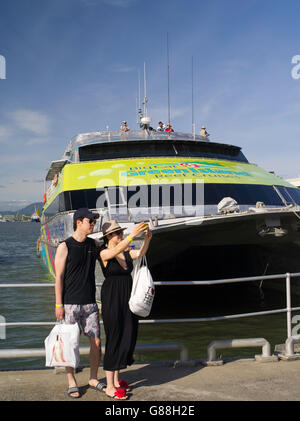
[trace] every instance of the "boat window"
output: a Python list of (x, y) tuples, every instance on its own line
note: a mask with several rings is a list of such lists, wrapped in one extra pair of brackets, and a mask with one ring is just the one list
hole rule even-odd
[(87, 190), (81, 190), (77, 191), (72, 191), (70, 192), (71, 198), (71, 209), (74, 210), (84, 207), (88, 207), (87, 204)]
[(289, 192), (289, 189), (283, 186), (275, 186), (276, 188), (282, 196), (287, 205), (294, 204), (295, 204), (295, 202), (293, 198)]
[(177, 141), (165, 140), (149, 140), (143, 141), (126, 142), (126, 146), (123, 142), (99, 143), (90, 144), (79, 147), (79, 161), (95, 161), (107, 159), (143, 157), (172, 157), (176, 156), (185, 157), (203, 157), (208, 158), (223, 159), (242, 162), (248, 162), (239, 147), (229, 145), (207, 142), (185, 141), (175, 140)]
[[(195, 184), (183, 184), (147, 185), (131, 186), (124, 190), (124, 195), (123, 199), (118, 188), (110, 190), (110, 202), (112, 206), (121, 205), (126, 205), (130, 208), (139, 207), (147, 207), (180, 206), (186, 204), (194, 206), (199, 203), (199, 192)], [(208, 183), (204, 185), (204, 205), (216, 205), (225, 197), (233, 197), (239, 204), (253, 206), (259, 201), (263, 202), (268, 206), (284, 206), (282, 201), (272, 186), (258, 185), (230, 184)], [(90, 193), (90, 198), (89, 207), (93, 208), (98, 207), (103, 203), (106, 208), (107, 204), (104, 188)]]
[(46, 218), (47, 219), (48, 219), (56, 215), (57, 213), (72, 209), (70, 197), (70, 192), (64, 192), (60, 194), (59, 194), (50, 205), (46, 208), (44, 213)]
[[(300, 189), (291, 188), (287, 187), (284, 188), (288, 196), (287, 197), (287, 201), (289, 198), (289, 203), (287, 204), (294, 202), (293, 203), (300, 205)], [(281, 189), (280, 191), (282, 191)], [(292, 202), (291, 201), (292, 199)]]
[(138, 207), (163, 207), (172, 206), (195, 205), (201, 203), (197, 203), (197, 197), (199, 202), (201, 198), (202, 202), (204, 197), (200, 197), (201, 191), (199, 190), (203, 189), (203, 184), (181, 184), (176, 184), (149, 185), (131, 186), (129, 191), (127, 189), (127, 203), (129, 208)]
[(258, 185), (230, 184), (210, 184), (206, 183), (205, 186), (205, 204), (208, 205), (218, 204), (224, 197), (231, 197), (236, 200), (239, 205), (248, 205), (255, 206), (258, 201), (264, 202), (268, 206), (282, 206), (283, 202), (275, 191), (271, 186)]
[(61, 211), (59, 206), (60, 196), (60, 195), (56, 197), (53, 202), (49, 205), (45, 211), (45, 216), (46, 218), (50, 218), (57, 214), (57, 213)]
[(110, 206), (117, 206), (126, 204), (126, 199), (124, 198), (123, 189), (122, 187), (110, 186), (111, 187), (106, 187), (104, 188), (104, 192), (106, 199)]
[[(62, 205), (61, 209), (64, 209), (64, 211), (71, 209), (72, 209), (71, 202), (71, 195), (69, 191), (67, 191), (60, 195), (63, 196), (64, 200), (62, 204)], [(64, 203), (64, 208), (63, 206)]]
[[(95, 206), (95, 205), (97, 202), (97, 198), (98, 198), (100, 194), (104, 193), (104, 189), (99, 189), (101, 190), (95, 189), (87, 189), (86, 192), (86, 204), (89, 209), (94, 209), (99, 206)], [(107, 203), (105, 203), (105, 206), (107, 206)], [(101, 207), (100, 205), (99, 207)]]
[[(177, 216), (190, 216), (197, 206), (205, 205), (215, 212), (214, 207), (225, 197), (231, 197), (236, 200), (239, 205), (255, 206), (258, 201), (264, 202), (266, 206), (281, 206), (285, 205), (273, 186), (257, 185), (210, 183), (202, 184), (195, 183), (191, 184), (153, 185), (145, 185), (122, 187), (123, 191), (118, 187), (80, 190), (61, 193), (45, 211), (47, 220), (59, 212), (74, 210), (83, 207), (87, 207), (91, 209), (108, 209), (108, 194), (109, 198), (111, 215), (122, 215), (125, 219), (129, 214), (133, 215), (133, 220), (137, 220), (137, 215), (142, 219), (156, 216), (162, 218), (169, 214), (173, 214)], [(300, 189), (275, 186), (287, 200), (300, 205)]]

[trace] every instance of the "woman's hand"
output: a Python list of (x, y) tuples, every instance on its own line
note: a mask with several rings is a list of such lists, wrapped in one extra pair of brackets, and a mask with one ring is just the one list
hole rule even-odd
[(149, 240), (148, 241), (149, 243), (152, 237), (152, 233), (150, 229), (147, 229), (146, 233), (145, 234), (145, 239)]
[(131, 238), (134, 238), (140, 234), (144, 231), (147, 230), (148, 226), (145, 222), (140, 222), (142, 223), (137, 224), (134, 228), (131, 234), (130, 235)]
[(145, 233), (145, 237), (142, 246), (139, 250), (132, 250), (131, 249), (130, 254), (133, 260), (137, 258), (145, 255), (147, 251), (152, 237), (152, 233), (147, 225), (146, 224)]

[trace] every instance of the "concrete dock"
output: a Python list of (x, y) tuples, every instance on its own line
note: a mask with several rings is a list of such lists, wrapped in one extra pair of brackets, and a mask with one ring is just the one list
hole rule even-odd
[[(223, 365), (208, 367), (197, 361), (195, 365), (174, 367), (170, 364), (157, 363), (141, 364), (136, 364), (123, 371), (121, 377), (129, 383), (132, 389), (129, 395), (129, 401), (269, 401), (300, 401), (300, 360), (257, 363), (254, 359), (241, 358), (225, 360)], [(0, 372), (0, 401), (71, 401), (66, 392), (67, 388), (67, 379), (64, 372), (55, 375), (55, 369), (44, 369), (40, 370), (6, 371)], [(81, 394), (81, 398), (75, 401), (112, 401), (103, 393), (88, 388), (89, 368), (83, 368), (76, 375)], [(104, 381), (105, 377), (102, 367), (99, 367), (99, 380)]]

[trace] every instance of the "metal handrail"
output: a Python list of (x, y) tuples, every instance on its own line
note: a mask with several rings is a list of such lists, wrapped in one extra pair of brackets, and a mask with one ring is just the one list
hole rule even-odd
[[(285, 279), (288, 274), (291, 278), (294, 277), (300, 277), (300, 272), (296, 272), (294, 273), (288, 273), (272, 275), (257, 276), (249, 277), (234, 278), (214, 280), (203, 280), (181, 281), (154, 281), (154, 284), (160, 286), (172, 286), (187, 285), (185, 286), (194, 285), (212, 285), (232, 283), (242, 282), (257, 281), (275, 279)], [(15, 287), (51, 287), (55, 286), (55, 283), (30, 283), (16, 284), (12, 283), (0, 284), (0, 288)], [(97, 282), (95, 286), (101, 286), (104, 282)]]
[(208, 360), (209, 362), (216, 361), (216, 350), (219, 349), (237, 348), (244, 347), (262, 347), (262, 357), (267, 358), (271, 356), (271, 350), (270, 343), (264, 338), (249, 338), (245, 339), (221, 340), (211, 342), (207, 348)]
[[(137, 344), (135, 348), (135, 352), (139, 352), (141, 353), (145, 352), (168, 351), (179, 351), (180, 355), (180, 361), (184, 362), (188, 361), (189, 357), (189, 353), (187, 348), (184, 344), (180, 343), (166, 343), (144, 344)], [(0, 350), (0, 359), (25, 358), (40, 357), (44, 357), (46, 353), (44, 348), (29, 348), (27, 349), (6, 349)], [(89, 355), (90, 351), (90, 347), (80, 347), (79, 351), (81, 355)], [(103, 345), (101, 348), (102, 356), (105, 352), (105, 348)]]
[[(278, 309), (266, 311), (246, 313), (229, 315), (221, 316), (216, 316), (197, 318), (183, 318), (161, 319), (144, 319), (138, 321), (142, 324), (175, 323), (185, 323), (198, 322), (217, 321), (248, 317), (261, 316), (272, 314), (284, 313), (288, 309), (284, 308), (282, 309)], [(9, 327), (22, 326), (49, 326), (57, 324), (57, 322), (7, 322), (3, 323), (0, 323), (0, 328), (5, 326)], [(295, 311), (300, 310), (300, 307), (294, 307), (290, 310)], [(104, 323), (100, 319), (100, 324)]]
[[(254, 281), (276, 279), (286, 279), (286, 308), (265, 311), (219, 316), (196, 318), (157, 319), (145, 319), (138, 321), (143, 324), (156, 323), (176, 323), (212, 321), (264, 315), (287, 312), (287, 338), (292, 337), (291, 316), (292, 311), (300, 310), (300, 307), (291, 307), (291, 289), (290, 282), (292, 277), (300, 277), (300, 272), (290, 273), (239, 278), (214, 280), (194, 281), (157, 281), (153, 284), (163, 286), (186, 285), (212, 285)], [(43, 287), (54, 287), (54, 283), (26, 283), (24, 284), (0, 284), (0, 288), (12, 288)], [(6, 323), (0, 323), (0, 327), (9, 326), (28, 326), (55, 325), (57, 322), (12, 322)], [(97, 286), (101, 286), (103, 283), (96, 283)]]

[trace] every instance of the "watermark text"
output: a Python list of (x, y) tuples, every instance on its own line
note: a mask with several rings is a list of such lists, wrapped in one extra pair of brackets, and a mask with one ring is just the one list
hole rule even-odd
[(118, 180), (120, 185), (116, 186), (113, 180), (106, 179), (107, 187), (102, 187), (103, 181), (101, 179), (101, 186), (96, 186), (99, 193), (96, 206), (98, 208), (107, 208), (114, 214), (114, 218), (123, 217), (129, 213), (138, 219), (143, 219), (155, 216), (162, 218), (170, 217), (195, 216), (204, 216), (204, 185), (203, 180), (199, 180), (195, 183), (193, 179), (186, 179), (180, 183), (157, 183), (157, 180), (148, 180), (140, 178), (135, 180), (133, 185), (122, 186), (122, 179)]
[(6, 60), (4, 56), (2, 55), (0, 55), (0, 79), (6, 79)]
[(5, 340), (6, 338), (6, 320), (4, 316), (0, 315), (0, 340)]
[(296, 80), (300, 78), (300, 55), (296, 55), (294, 56), (293, 56), (291, 61), (293, 65), (294, 64), (296, 65), (292, 68), (291, 73), (292, 78)]

